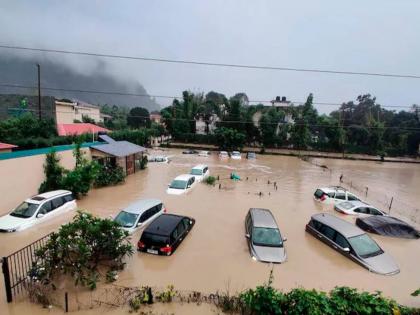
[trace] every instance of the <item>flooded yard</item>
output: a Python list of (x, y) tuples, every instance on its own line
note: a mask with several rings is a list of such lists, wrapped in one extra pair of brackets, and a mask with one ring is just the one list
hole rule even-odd
[[(339, 183), (339, 175), (350, 178), (356, 183), (369, 187), (369, 192), (397, 197), (409, 205), (416, 207), (420, 204), (420, 166), (415, 164), (382, 163), (325, 159), (316, 160), (317, 164), (326, 165), (328, 170), (294, 157), (274, 156), (258, 156), (257, 160), (221, 161), (214, 155), (208, 158), (182, 154), (178, 149), (164, 152), (173, 159), (170, 164), (149, 163), (147, 170), (128, 177), (125, 184), (91, 191), (88, 196), (77, 202), (80, 208), (104, 218), (114, 214), (139, 198), (157, 198), (163, 201), (169, 213), (189, 215), (197, 220), (192, 231), (172, 256), (164, 257), (135, 252), (127, 261), (127, 267), (119, 276), (117, 284), (127, 286), (148, 285), (162, 287), (172, 283), (177, 289), (211, 292), (229, 289), (233, 293), (266, 282), (270, 271), (274, 267), (274, 287), (286, 290), (299, 286), (329, 291), (335, 286), (349, 286), (370, 291), (380, 290), (400, 303), (420, 307), (420, 299), (409, 294), (420, 286), (420, 241), (372, 236), (384, 250), (392, 255), (400, 266), (401, 272), (394, 276), (383, 276), (371, 273), (333, 250), (305, 232), (305, 226), (312, 214), (325, 211), (354, 222), (354, 218), (338, 214), (329, 206), (323, 207), (313, 201), (313, 193), (317, 187)], [(288, 258), (285, 264), (273, 265), (252, 261), (244, 235), (244, 219), (249, 207), (267, 208), (272, 211), (283, 235), (287, 237), (286, 248)], [(166, 195), (165, 190), (168, 183), (177, 175), (189, 172), (190, 168), (199, 163), (208, 164), (212, 175), (220, 177), (221, 189), (204, 184), (197, 184), (188, 194), (180, 196)], [(5, 256), (52, 231), (71, 219), (74, 213), (67, 213), (46, 223), (19, 233), (0, 234), (0, 255)], [(7, 314), (20, 314), (23, 309), (30, 309), (32, 313), (43, 312), (40, 308), (21, 303), (6, 306), (3, 283), (0, 290), (1, 310), (5, 309)], [(228, 178), (233, 170), (241, 177), (242, 181), (234, 182)], [(142, 232), (138, 231), (132, 237), (132, 244), (136, 244)], [(113, 314), (128, 313), (125, 309), (109, 312)], [(398, 216), (404, 215), (404, 209), (399, 209)], [(273, 181), (279, 189), (274, 188)]]

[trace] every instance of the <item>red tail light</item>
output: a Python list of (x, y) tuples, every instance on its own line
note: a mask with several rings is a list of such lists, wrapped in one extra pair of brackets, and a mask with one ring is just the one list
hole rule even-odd
[(141, 249), (145, 248), (145, 244), (143, 242), (139, 241), (138, 242), (138, 248)]
[(165, 247), (160, 248), (160, 251), (167, 254), (168, 255), (170, 255), (172, 251), (172, 247), (168, 245)]
[(163, 209), (163, 213), (167, 213), (167, 208), (165, 206)]

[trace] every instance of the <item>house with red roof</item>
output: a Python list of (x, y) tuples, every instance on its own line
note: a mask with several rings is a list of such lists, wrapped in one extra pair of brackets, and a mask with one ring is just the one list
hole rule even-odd
[(57, 126), (57, 131), (59, 136), (70, 136), (75, 135), (90, 134), (107, 133), (111, 131), (107, 129), (90, 123), (70, 123), (66, 124), (62, 123), (58, 123)]
[(2, 153), (11, 152), (12, 150), (13, 149), (18, 147), (18, 146), (10, 144), (5, 143), (1, 143), (0, 141), (0, 153)]

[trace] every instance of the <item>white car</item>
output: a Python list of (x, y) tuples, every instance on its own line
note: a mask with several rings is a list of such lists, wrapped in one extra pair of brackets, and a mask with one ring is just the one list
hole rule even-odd
[(219, 156), (219, 158), (224, 159), (229, 158), (229, 155), (227, 151), (220, 151)]
[(156, 218), (167, 211), (161, 200), (155, 199), (143, 199), (131, 204), (120, 212), (114, 219), (114, 221), (120, 224), (124, 230), (128, 231), (130, 235), (140, 228), (145, 226), (151, 222)]
[(10, 213), (4, 216), (0, 217), (0, 232), (11, 232), (20, 231), (47, 220), (64, 212), (74, 210), (78, 207), (71, 191), (63, 190), (56, 190), (34, 196), (26, 200)]
[(232, 151), (231, 156), (231, 158), (237, 160), (241, 160), (241, 153), (238, 151)]
[(365, 217), (373, 215), (387, 215), (385, 212), (381, 211), (376, 208), (365, 203), (360, 201), (344, 201), (346, 202), (337, 203), (334, 207), (335, 210), (341, 213), (350, 215), (354, 215), (362, 217)]
[(315, 191), (314, 195), (314, 199), (319, 202), (327, 204), (334, 204), (345, 201), (362, 201), (357, 196), (351, 193), (344, 188), (339, 186), (331, 186), (327, 187), (319, 188)]
[(195, 166), (191, 169), (190, 174), (194, 176), (196, 182), (200, 182), (210, 175), (210, 173), (207, 165), (201, 164)]
[(169, 158), (167, 156), (159, 155), (157, 156), (151, 156), (148, 158), (148, 162), (152, 162), (165, 163), (169, 163)]
[(201, 151), (197, 154), (199, 155), (197, 156), (206, 157), (210, 156), (210, 152), (208, 151)]
[(166, 191), (169, 194), (176, 195), (180, 195), (185, 193), (191, 189), (195, 184), (196, 183), (195, 178), (196, 177), (190, 174), (184, 174), (176, 177), (169, 185)]

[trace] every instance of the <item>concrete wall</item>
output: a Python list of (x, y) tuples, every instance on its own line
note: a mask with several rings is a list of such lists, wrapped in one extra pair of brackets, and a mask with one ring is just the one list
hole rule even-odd
[[(12, 159), (0, 160), (0, 215), (8, 212), (18, 205), (21, 202), (27, 198), (38, 193), (38, 188), (45, 178), (44, 176), (43, 165), (45, 161), (45, 154), (37, 155)], [(74, 167), (75, 161), (71, 150), (58, 152), (57, 155), (61, 158), (60, 163), (65, 168), (70, 169)], [(83, 148), (82, 151), (86, 153), (86, 157), (90, 159), (90, 152), (88, 148)]]
[(78, 106), (76, 110), (72, 106), (61, 104), (58, 101), (56, 104), (56, 119), (57, 123), (63, 123), (67, 124), (74, 123), (74, 120), (82, 121), (83, 116), (87, 116), (95, 120), (95, 122), (104, 122), (100, 114), (100, 108), (95, 108)]

